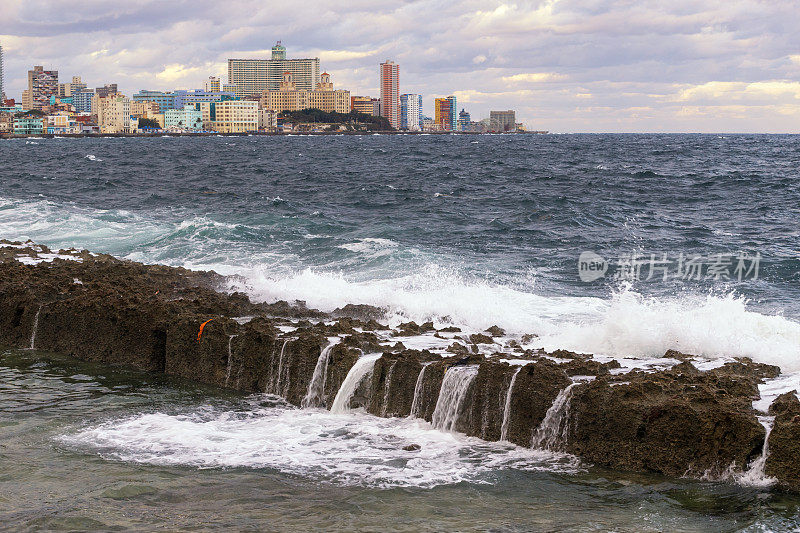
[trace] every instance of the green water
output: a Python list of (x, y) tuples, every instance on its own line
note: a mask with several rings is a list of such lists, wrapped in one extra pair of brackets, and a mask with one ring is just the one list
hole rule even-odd
[[(151, 376), (28, 351), (0, 351), (0, 529), (12, 531), (57, 530), (117, 530), (372, 531), (779, 531), (800, 529), (800, 498), (772, 491), (748, 489), (731, 484), (614, 474), (586, 467), (573, 471), (506, 467), (474, 473), (469, 470), (485, 463), (481, 455), (520, 452), (465, 443), (458, 460), (438, 473), (438, 481), (414, 487), (415, 468), (430, 469), (392, 456), (383, 457), (375, 439), (409, 438), (430, 440), (430, 446), (448, 446), (447, 436), (437, 441), (429, 429), (415, 429), (398, 421), (371, 422), (369, 415), (354, 415), (339, 429), (339, 418), (325, 413), (307, 414), (281, 406), (270, 399), (240, 396), (159, 376)], [(247, 431), (251, 424), (272, 447), (259, 449), (260, 435)], [(347, 443), (347, 447), (326, 448), (328, 440)], [(130, 421), (150, 420), (152, 425), (124, 425)], [(92, 435), (111, 436), (95, 446)], [(454, 474), (467, 480), (451, 483), (445, 481)], [(359, 422), (370, 429), (363, 433), (353, 429)], [(376, 481), (400, 473), (394, 482)], [(272, 409), (281, 416), (270, 419)], [(158, 440), (158, 448), (145, 447)]]

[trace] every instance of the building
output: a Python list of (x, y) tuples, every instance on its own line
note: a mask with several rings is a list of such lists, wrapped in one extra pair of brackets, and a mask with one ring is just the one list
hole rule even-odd
[(457, 122), (457, 127), (458, 131), (469, 131), (469, 126), (471, 122), (471, 115), (462, 108), (461, 112), (459, 112)]
[(422, 96), (418, 94), (404, 94), (400, 96), (400, 129), (410, 131), (420, 131), (422, 128), (421, 115), (422, 117)]
[(51, 96), (58, 96), (59, 92), (58, 83), (58, 71), (48, 70), (44, 70), (42, 66), (34, 66), (33, 70), (28, 70), (28, 88), (23, 94), (23, 107), (26, 109), (36, 109), (40, 110), (49, 104)]
[(325, 112), (350, 113), (351, 108), (351, 99), (350, 92), (345, 90), (335, 90), (328, 73), (322, 73), (320, 83), (311, 91), (297, 89), (292, 72), (285, 72), (278, 90), (274, 91), (268, 90), (261, 93), (260, 108), (278, 111), (294, 111), (312, 108), (320, 109)]
[(130, 106), (131, 100), (120, 94), (112, 94), (105, 97), (100, 97), (96, 94), (94, 98), (93, 107), (96, 111), (98, 124), (101, 133), (126, 133), (130, 131)]
[(81, 113), (91, 113), (92, 109), (92, 101), (95, 94), (94, 90), (86, 88), (72, 93), (72, 104), (76, 112)]
[(442, 131), (457, 131), (457, 117), (456, 113), (457, 105), (457, 101), (455, 96), (450, 96), (445, 98), (436, 98), (434, 102), (435, 112), (434, 120), (439, 126)]
[(265, 91), (274, 91), (279, 90), (285, 72), (290, 72), (298, 90), (313, 91), (320, 81), (320, 63), (319, 58), (298, 59), (286, 59), (286, 49), (279, 40), (272, 50), (271, 59), (228, 59), (228, 88), (232, 88), (237, 97), (260, 95)]
[(399, 65), (389, 60), (380, 65), (380, 77), (379, 81), (380, 89), (380, 115), (388, 119), (392, 127), (396, 129), (400, 128), (399, 74)]
[(0, 44), (0, 105), (6, 98), (5, 94), (4, 75), (4, 68), (3, 53), (3, 49)]
[(86, 88), (87, 84), (82, 82), (80, 76), (73, 76), (70, 83), (59, 84), (59, 97), (64, 98), (72, 97), (76, 93)]
[(511, 110), (505, 111), (490, 111), (489, 124), (489, 131), (494, 132), (507, 132), (516, 130), (516, 124), (515, 111)]
[(137, 102), (153, 102), (157, 104), (161, 112), (171, 109), (175, 109), (175, 93), (160, 91), (141, 90), (132, 96), (132, 101)]
[(195, 91), (191, 92), (183, 90), (174, 91), (174, 100), (173, 105), (174, 109), (183, 109), (188, 104), (192, 104), (204, 102), (217, 102), (236, 98), (233, 92), (224, 92), (218, 91), (214, 92), (200, 91)]
[(224, 133), (240, 133), (253, 132), (259, 130), (259, 104), (257, 101), (239, 100), (225, 100), (227, 101), (213, 103), (215, 111), (215, 118), (214, 125), (217, 132)]
[(275, 110), (267, 109), (259, 109), (258, 113), (259, 115), (259, 130), (262, 131), (273, 132), (277, 130), (277, 122), (278, 114)]
[(203, 90), (206, 92), (221, 92), (221, 83), (219, 78), (211, 76), (204, 82), (204, 86)]
[(187, 104), (183, 109), (171, 109), (164, 112), (164, 127), (168, 129), (185, 130), (192, 130), (197, 131), (203, 129), (203, 120), (201, 111), (197, 110), (195, 106), (191, 104)]
[(351, 109), (352, 111), (374, 116), (380, 116), (380, 100), (372, 98), (368, 96), (353, 96), (351, 99)]
[(26, 116), (21, 117), (15, 117), (13, 120), (13, 128), (14, 134), (21, 135), (37, 135), (41, 134), (45, 131), (44, 128), (45, 121), (42, 117)]
[(95, 92), (99, 97), (104, 98), (108, 96), (113, 95), (118, 93), (118, 88), (117, 84), (107, 84), (102, 87), (98, 87)]
[(130, 108), (130, 113), (132, 117), (143, 118), (152, 118), (152, 116), (160, 113), (160, 107), (156, 102), (148, 101), (131, 101)]

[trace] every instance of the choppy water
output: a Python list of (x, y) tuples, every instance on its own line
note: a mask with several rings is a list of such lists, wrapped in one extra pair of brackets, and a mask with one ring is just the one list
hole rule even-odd
[[(142, 260), (244, 275), (244, 287), (256, 300), (299, 299), (326, 311), (350, 302), (387, 306), (397, 320), (433, 320), (479, 330), (496, 323), (512, 334), (537, 333), (540, 345), (620, 356), (655, 357), (672, 347), (710, 358), (745, 355), (800, 373), (800, 138), (792, 136), (580, 135), (572, 136), (416, 136), (13, 140), (0, 143), (0, 238), (31, 239), (55, 248), (74, 246)], [(416, 421), (381, 420), (356, 413), (338, 415), (289, 409), (272, 399), (235, 397), (162, 380), (63, 361), (37, 363), (28, 352), (6, 352), (0, 360), (0, 462), (0, 523), (65, 528), (120, 525), (144, 528), (173, 523), (183, 527), (306, 528), (322, 524), (349, 529), (386, 524), (399, 530), (491, 528), (506, 529), (730, 530), (799, 528), (797, 499), (733, 485), (618, 476), (578, 467), (561, 458), (499, 444), (489, 445), (436, 431)], [(586, 250), (612, 260), (625, 255), (761, 254), (759, 278), (738, 280), (652, 279), (624, 283), (609, 276), (588, 284), (578, 278), (577, 259)], [(425, 454), (410, 460), (400, 448), (409, 441), (424, 445)]]

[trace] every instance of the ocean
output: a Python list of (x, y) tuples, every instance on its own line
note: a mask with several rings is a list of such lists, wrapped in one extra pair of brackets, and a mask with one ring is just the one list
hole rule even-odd
[[(353, 303), (383, 307), (392, 324), (413, 320), (480, 331), (495, 325), (533, 347), (570, 350), (635, 361), (658, 360), (671, 348), (715, 362), (741, 356), (782, 367), (782, 390), (800, 384), (800, 137), (773, 135), (675, 135), (418, 135), (20, 139), (0, 141), (0, 239), (31, 240), (55, 249), (74, 247), (145, 262), (216, 271), (233, 277), (229, 289), (245, 291), (255, 301), (299, 300), (325, 312)], [(679, 480), (602, 471), (566, 458), (434, 430), (422, 422), (294, 409), (273, 397), (250, 396), (18, 350), (0, 354), (1, 523), (53, 529), (157, 528), (460, 530), (764, 531), (800, 528), (800, 498), (726, 481)], [(398, 434), (425, 443), (430, 455), (409, 461), (395, 453)]]

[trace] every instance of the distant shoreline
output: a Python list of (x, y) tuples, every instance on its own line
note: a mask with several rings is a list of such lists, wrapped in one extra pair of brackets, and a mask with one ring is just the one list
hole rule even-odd
[(258, 136), (331, 136), (340, 135), (353, 136), (376, 135), (537, 135), (548, 134), (548, 131), (513, 132), (501, 133), (466, 132), (426, 132), (394, 131), (354, 131), (350, 132), (259, 132), (237, 133), (144, 133), (96, 134), (0, 134), (0, 139), (56, 138), (83, 138), (116, 137), (148, 138), (169, 137), (212, 137), (216, 136), (235, 137)]

